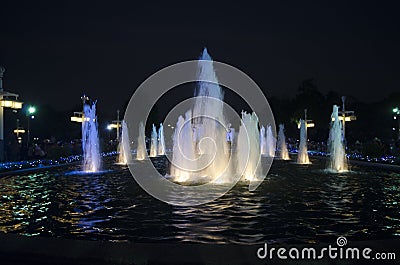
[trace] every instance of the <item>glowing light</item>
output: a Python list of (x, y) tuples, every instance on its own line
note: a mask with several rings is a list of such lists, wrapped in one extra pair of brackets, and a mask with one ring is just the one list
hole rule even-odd
[(85, 118), (82, 112), (74, 112), (74, 115), (70, 118), (72, 122), (76, 122), (81, 123), (84, 121), (88, 121), (91, 119), (89, 118)]
[[(344, 119), (346, 122), (350, 122), (351, 121), (356, 120), (356, 116), (346, 116)], [(344, 116), (340, 116), (337, 118), (341, 121), (343, 121), (343, 117)], [(336, 118), (332, 117), (332, 121), (335, 121), (335, 119)]]
[(107, 129), (112, 130), (110, 129), (118, 128), (119, 127), (120, 129), (121, 125), (122, 124), (111, 123), (113, 124), (109, 124), (107, 125)]
[(18, 101), (10, 100), (6, 99), (2, 99), (4, 100), (1, 100), (1, 107), (6, 107), (16, 109), (21, 109), (23, 103)]
[(25, 130), (23, 129), (18, 128), (20, 129), (15, 129), (13, 132), (17, 134), (18, 133), (25, 133)]
[(34, 114), (36, 112), (36, 108), (34, 106), (30, 106), (28, 109), (28, 113), (30, 114)]
[(399, 108), (398, 107), (394, 107), (396, 108), (393, 108), (393, 113), (398, 113), (399, 112)]
[[(307, 129), (308, 128), (312, 128), (315, 127), (315, 123), (309, 120), (306, 124)], [(301, 125), (299, 121), (297, 124), (298, 126), (298, 128), (299, 130)]]

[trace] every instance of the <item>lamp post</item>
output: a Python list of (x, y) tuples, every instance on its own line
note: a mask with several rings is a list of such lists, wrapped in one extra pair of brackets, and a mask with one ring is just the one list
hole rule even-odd
[(85, 119), (83, 111), (84, 106), (86, 103), (86, 101), (89, 101), (89, 97), (88, 96), (84, 94), (81, 98), (83, 106), (82, 107), (82, 112), (74, 112), (73, 117), (72, 115), (70, 119), (73, 123), (74, 122), (82, 123), (84, 120)]
[(400, 111), (399, 107), (394, 107), (396, 108), (393, 108), (394, 117), (395, 121), (397, 118), (398, 124), (398, 129), (397, 127), (398, 135), (398, 140), (400, 140)]
[(27, 147), (29, 150), (30, 138), (30, 120), (35, 118), (34, 113), (35, 115), (36, 109), (34, 106), (29, 106), (27, 110), (26, 115), (28, 120), (27, 125)]
[[(341, 120), (343, 125), (343, 138), (344, 142), (346, 142), (345, 131), (345, 126), (346, 122), (355, 121), (357, 118), (354, 111), (347, 111), (345, 108), (345, 101), (346, 97), (344, 96), (342, 96), (342, 110), (338, 112), (339, 116), (339, 120)], [(334, 121), (334, 118), (332, 118), (332, 121)]]
[[(306, 126), (306, 131), (307, 129), (307, 128), (311, 128), (315, 127), (315, 122), (314, 124), (313, 120), (308, 120), (307, 117), (307, 109), (304, 109), (304, 113), (305, 113), (304, 117)], [(300, 125), (301, 125), (299, 121), (298, 123), (298, 129), (300, 129)]]
[(117, 133), (116, 140), (119, 141), (120, 135), (120, 128), (122, 127), (121, 122), (121, 120), (119, 118), (120, 111), (118, 109), (117, 112), (117, 120), (112, 121), (112, 123), (108, 124), (107, 127), (108, 130), (112, 130), (112, 129), (116, 128)]
[(20, 136), (18, 135), (25, 133), (25, 130), (21, 127), (19, 125), (19, 119), (15, 120), (17, 121), (17, 125), (16, 129), (13, 132), (16, 134), (18, 143), (21, 144), (22, 140)]
[(4, 108), (6, 107), (16, 109), (21, 109), (22, 107), (23, 102), (18, 101), (18, 99), (19, 95), (14, 93), (8, 92), (3, 90), (3, 77), (5, 70), (4, 66), (0, 66), (0, 161), (4, 161)]

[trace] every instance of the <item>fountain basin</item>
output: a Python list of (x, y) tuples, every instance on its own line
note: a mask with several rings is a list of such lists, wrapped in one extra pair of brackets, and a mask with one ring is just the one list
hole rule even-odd
[[(286, 161), (276, 160), (264, 182), (254, 192), (248, 192), (248, 183), (240, 182), (229, 192), (217, 200), (204, 205), (193, 207), (181, 207), (168, 205), (155, 199), (142, 190), (133, 179), (127, 167), (122, 167), (114, 164), (115, 158), (105, 158), (104, 169), (108, 171), (97, 174), (69, 175), (65, 173), (81, 169), (79, 165), (51, 168), (33, 172), (12, 173), (0, 178), (0, 187), (2, 211), (0, 218), (0, 227), (2, 232), (33, 236), (102, 241), (110, 241), (144, 243), (170, 243), (187, 242), (203, 244), (260, 244), (264, 242), (276, 242), (292, 244), (307, 244), (313, 242), (335, 242), (337, 235), (344, 235), (351, 241), (399, 239), (398, 222), (400, 218), (400, 175), (396, 171), (352, 164), (352, 172), (331, 174), (324, 172), (326, 160), (310, 158), (312, 163), (306, 167)], [(162, 172), (167, 166), (163, 157), (151, 159)], [(189, 200), (192, 198), (184, 198), (178, 194), (175, 200)]]

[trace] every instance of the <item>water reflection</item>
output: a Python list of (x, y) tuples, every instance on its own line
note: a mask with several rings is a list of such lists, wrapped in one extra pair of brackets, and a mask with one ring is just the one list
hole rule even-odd
[[(98, 174), (64, 174), (78, 169), (72, 166), (52, 169), (31, 174), (4, 177), (0, 179), (0, 231), (34, 235), (101, 240), (147, 242), (164, 242), (230, 243), (251, 244), (263, 242), (276, 243), (298, 243), (331, 242), (340, 234), (356, 240), (396, 238), (400, 235), (399, 213), (400, 175), (392, 172), (353, 167), (353, 172), (337, 174), (326, 174), (322, 169), (325, 163), (316, 161), (307, 167), (291, 164), (286, 161), (275, 161), (268, 177), (256, 191), (250, 193), (246, 185), (240, 184), (219, 199), (204, 205), (193, 207), (178, 207), (165, 204), (154, 199), (143, 191), (134, 181), (127, 168), (115, 165), (111, 159), (107, 167), (109, 171)], [(180, 194), (174, 194), (177, 200), (190, 200), (194, 197), (183, 198)], [(163, 161), (156, 161), (161, 170), (163, 166)]]

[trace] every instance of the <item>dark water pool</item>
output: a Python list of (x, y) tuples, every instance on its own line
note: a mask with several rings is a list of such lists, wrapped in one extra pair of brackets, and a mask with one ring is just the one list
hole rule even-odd
[(249, 244), (266, 242), (273, 243), (304, 243), (333, 242), (339, 235), (346, 236), (350, 241), (400, 238), (400, 174), (394, 172), (354, 166), (351, 173), (329, 174), (323, 172), (325, 161), (313, 160), (313, 165), (301, 166), (285, 161), (275, 161), (265, 181), (255, 192), (249, 192), (245, 184), (240, 184), (216, 201), (196, 207), (180, 207), (168, 205), (151, 197), (140, 188), (131, 176), (127, 167), (112, 164), (111, 160), (103, 166), (108, 170), (101, 174), (93, 175), (65, 174), (79, 169), (80, 165), (63, 167), (0, 177), (0, 232), (17, 233), (32, 236), (43, 236), (95, 240), (146, 242), (180, 242)]

